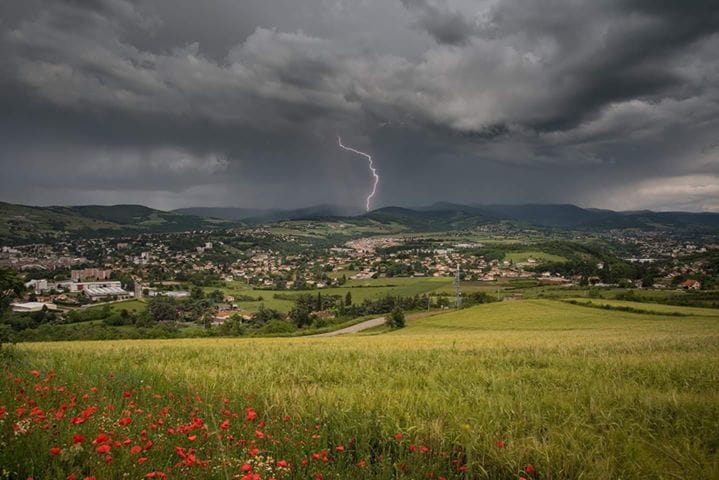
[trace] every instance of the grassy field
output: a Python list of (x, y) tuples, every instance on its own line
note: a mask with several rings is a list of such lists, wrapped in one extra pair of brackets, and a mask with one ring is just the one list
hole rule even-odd
[(517, 252), (507, 252), (505, 255), (504, 260), (510, 260), (516, 263), (526, 262), (530, 257), (540, 262), (564, 262), (568, 260), (565, 257), (540, 251), (519, 251)]
[(140, 300), (128, 300), (120, 302), (115, 302), (111, 304), (111, 308), (113, 313), (120, 312), (123, 310), (127, 310), (129, 312), (139, 313), (144, 311), (147, 307), (147, 302)]
[(642, 302), (627, 301), (608, 299), (579, 297), (581, 298), (570, 298), (566, 301), (575, 302), (581, 305), (586, 305), (598, 307), (621, 308), (626, 308), (651, 313), (681, 315), (685, 316), (690, 315), (714, 317), (719, 317), (719, 309), (666, 305)]
[[(108, 478), (139, 478), (157, 470), (173, 478), (421, 478), (554, 479), (719, 478), (719, 319), (710, 311), (669, 307), (692, 315), (680, 317), (604, 310), (550, 300), (527, 300), (484, 305), (411, 321), (400, 331), (330, 338), (169, 340), (24, 344), (3, 355), (0, 433), (0, 463), (12, 478), (65, 478), (71, 473)], [(94, 405), (98, 410), (81, 423), (72, 423), (82, 410)], [(86, 442), (72, 446), (73, 434), (85, 435)], [(62, 403), (64, 417), (54, 421)], [(33, 405), (44, 412), (32, 416)]]
[[(418, 277), (398, 277), (396, 278), (387, 278), (360, 280), (348, 280), (344, 286), (303, 291), (297, 290), (266, 290), (254, 289), (240, 282), (228, 282), (228, 287), (221, 290), (228, 294), (237, 296), (241, 295), (250, 296), (255, 298), (262, 297), (262, 301), (239, 301), (239, 306), (244, 310), (255, 312), (262, 303), (266, 307), (275, 309), (281, 312), (288, 312), (295, 303), (291, 300), (273, 298), (276, 293), (285, 296), (295, 296), (305, 294), (317, 295), (317, 291), (324, 295), (339, 295), (344, 297), (347, 292), (351, 292), (353, 303), (360, 303), (366, 299), (376, 299), (387, 295), (402, 296), (411, 296), (431, 293), (444, 290), (452, 284), (452, 278)], [(215, 288), (205, 288), (209, 292)]]

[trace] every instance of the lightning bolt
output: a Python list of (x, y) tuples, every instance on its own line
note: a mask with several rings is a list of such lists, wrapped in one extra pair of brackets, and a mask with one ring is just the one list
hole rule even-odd
[(369, 169), (373, 178), (373, 184), (372, 189), (366, 199), (366, 210), (370, 212), (370, 203), (372, 199), (375, 195), (380, 178), (374, 165), (371, 155), (368, 154), (342, 144), (341, 137), (338, 136), (338, 145), (343, 149), (363, 156), (367, 158), (368, 162)]

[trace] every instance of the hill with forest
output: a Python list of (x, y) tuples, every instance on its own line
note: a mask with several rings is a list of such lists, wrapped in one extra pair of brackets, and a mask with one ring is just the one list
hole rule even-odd
[(0, 202), (0, 241), (10, 244), (46, 241), (69, 235), (88, 236), (117, 235), (146, 232), (153, 233), (208, 229), (232, 225), (227, 221), (215, 219), (208, 219), (192, 215), (186, 215), (158, 210), (139, 205), (122, 205), (50, 206), (46, 207), (26, 206)]

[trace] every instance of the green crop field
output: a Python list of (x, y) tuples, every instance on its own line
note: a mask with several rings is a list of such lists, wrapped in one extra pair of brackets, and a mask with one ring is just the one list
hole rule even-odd
[(127, 301), (115, 302), (111, 304), (111, 308), (113, 313), (117, 312), (121, 312), (122, 310), (126, 310), (129, 312), (133, 312), (137, 313), (142, 312), (147, 308), (147, 303), (141, 300), (125, 300)]
[(540, 251), (519, 251), (517, 252), (506, 252), (504, 259), (506, 260), (510, 260), (516, 263), (526, 262), (530, 257), (540, 262), (563, 262), (568, 260), (565, 257)]
[(690, 315), (681, 317), (606, 310), (550, 300), (526, 300), (495, 303), (409, 321), (403, 330), (331, 338), (203, 339), (23, 344), (11, 349), (3, 348), (0, 399), (0, 468), (7, 478), (63, 479), (69, 476), (107, 478), (254, 478), (366, 479), (375, 478), (548, 479), (719, 478), (719, 318), (710, 310), (667, 307)]
[[(366, 299), (376, 299), (388, 295), (405, 297), (444, 291), (452, 285), (452, 279), (439, 277), (398, 277), (394, 278), (367, 279), (363, 280), (348, 280), (344, 286), (310, 290), (274, 290), (254, 289), (240, 282), (228, 282), (228, 287), (221, 290), (227, 294), (238, 296), (242, 295), (255, 298), (262, 297), (262, 300), (251, 301), (241, 300), (237, 302), (242, 309), (255, 312), (262, 303), (265, 307), (276, 309), (281, 312), (288, 312), (294, 305), (294, 301), (281, 298), (274, 298), (275, 295), (281, 295), (288, 298), (304, 294), (317, 295), (318, 291), (322, 295), (338, 295), (343, 297), (350, 291), (354, 303), (360, 303)], [(211, 287), (206, 287), (207, 292), (215, 289)]]

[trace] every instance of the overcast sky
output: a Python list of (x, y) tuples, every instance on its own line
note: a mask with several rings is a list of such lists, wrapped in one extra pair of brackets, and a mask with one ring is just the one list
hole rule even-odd
[(322, 203), (363, 206), (372, 181), (365, 158), (340, 149), (336, 141), (372, 154), (381, 177), (374, 205), (426, 205), (440, 200), (469, 203), (567, 203), (624, 210), (640, 208), (719, 211), (719, 4), (714, 0), (139, 0), (5, 0), (0, 3), (0, 200), (29, 204), (139, 203), (164, 209), (192, 206), (296, 207)]

